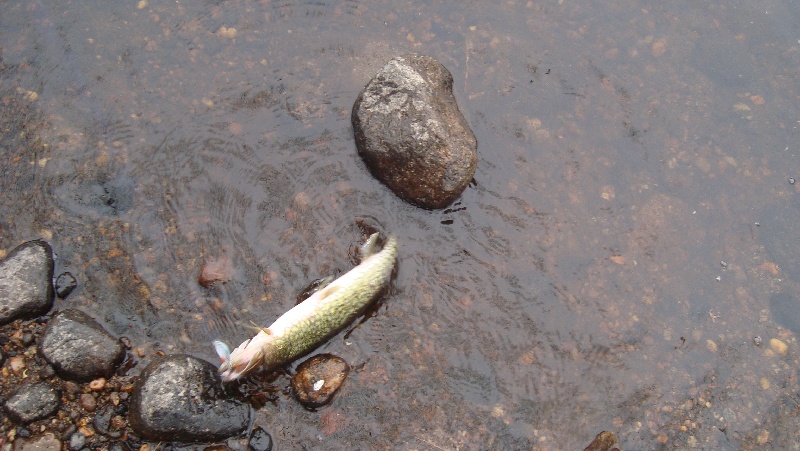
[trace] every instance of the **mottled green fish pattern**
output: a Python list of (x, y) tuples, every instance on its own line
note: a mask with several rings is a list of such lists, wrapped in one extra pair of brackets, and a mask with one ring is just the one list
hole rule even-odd
[(388, 284), (397, 259), (397, 240), (393, 237), (386, 238), (383, 248), (377, 251), (378, 233), (372, 234), (361, 248), (362, 262), (337, 279), (322, 287), (308, 298), (291, 309), (280, 317), (271, 325), (250, 339), (246, 340), (232, 351), (222, 341), (214, 341), (215, 349), (222, 362), (219, 368), (222, 379), (227, 382), (235, 380), (261, 367), (267, 370), (278, 368), (311, 351), (349, 324), (365, 310)]

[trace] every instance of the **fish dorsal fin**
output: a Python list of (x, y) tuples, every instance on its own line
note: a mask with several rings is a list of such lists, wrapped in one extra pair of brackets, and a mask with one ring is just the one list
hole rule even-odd
[(379, 251), (377, 244), (379, 233), (376, 232), (371, 235), (360, 248), (361, 259), (362, 261), (373, 255)]

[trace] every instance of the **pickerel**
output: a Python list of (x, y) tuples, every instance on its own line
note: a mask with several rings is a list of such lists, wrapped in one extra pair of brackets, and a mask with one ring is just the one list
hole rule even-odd
[(379, 252), (377, 247), (378, 233), (370, 236), (361, 248), (361, 263), (337, 279), (325, 285), (309, 297), (278, 318), (272, 325), (242, 343), (231, 352), (226, 344), (220, 341), (212, 342), (222, 362), (219, 369), (222, 379), (227, 382), (235, 380), (262, 366), (267, 370), (275, 369), (313, 350), (331, 336), (345, 327), (367, 308), (389, 282), (397, 257), (397, 240), (393, 237), (389, 237)]

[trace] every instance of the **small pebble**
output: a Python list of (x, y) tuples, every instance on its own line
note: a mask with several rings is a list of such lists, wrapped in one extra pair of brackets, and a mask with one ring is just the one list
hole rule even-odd
[(755, 336), (753, 340), (755, 346), (761, 346), (763, 343), (763, 338), (760, 336)]
[(727, 263), (724, 261), (720, 261), (720, 265), (724, 268), (727, 268)]
[(69, 272), (65, 272), (58, 276), (55, 282), (54, 289), (55, 287), (56, 295), (61, 299), (63, 299), (70, 295), (73, 290), (77, 287), (77, 282), (73, 275)]
[(99, 378), (94, 380), (89, 383), (89, 388), (93, 391), (99, 391), (106, 387), (106, 382), (107, 382), (105, 378)]
[(111, 420), (111, 428), (117, 430), (125, 428), (127, 424), (125, 417), (119, 415), (115, 415)]
[(25, 361), (22, 356), (14, 356), (9, 359), (9, 366), (12, 372), (17, 375), (21, 374), (26, 367)]
[(86, 442), (86, 438), (82, 433), (76, 432), (71, 435), (69, 443), (69, 449), (73, 451), (77, 451), (83, 448)]
[(249, 449), (256, 451), (271, 451), (273, 447), (273, 442), (271, 437), (269, 433), (259, 426), (256, 426), (253, 430), (250, 438), (249, 445)]
[(28, 346), (33, 343), (34, 340), (33, 335), (31, 332), (26, 332), (22, 334), (21, 341), (24, 346)]
[(788, 180), (791, 185), (794, 185), (795, 183), (795, 178), (790, 176)]
[(787, 354), (788, 346), (782, 341), (778, 339), (774, 338), (770, 340), (769, 345), (772, 350), (780, 355), (784, 356)]
[(718, 348), (717, 345), (714, 341), (709, 339), (706, 343), (707, 349), (712, 352), (717, 352)]
[(80, 396), (80, 404), (86, 411), (91, 412), (95, 410), (97, 406), (97, 402), (93, 395), (85, 393)]

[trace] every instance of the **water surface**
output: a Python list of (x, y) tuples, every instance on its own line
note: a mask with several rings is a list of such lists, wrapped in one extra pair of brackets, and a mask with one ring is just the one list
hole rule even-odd
[[(625, 449), (791, 447), (800, 433), (797, 362), (798, 289), (797, 224), (799, 160), (800, 10), (796, 2), (611, 1), (597, 6), (568, 1), (439, 3), (298, 1), (142, 2), (3, 2), (0, 24), (0, 98), (2, 102), (0, 246), (7, 251), (26, 240), (44, 236), (58, 252), (58, 271), (72, 271), (80, 289), (56, 305), (89, 311), (113, 333), (131, 338), (140, 371), (156, 351), (185, 352), (216, 362), (210, 341), (219, 337), (236, 344), (251, 334), (246, 323), (268, 324), (290, 307), (310, 280), (349, 270), (366, 226), (396, 234), (402, 246), (393, 288), (373, 317), (319, 349), (342, 356), (356, 369), (332, 405), (311, 413), (288, 396), (288, 377), (255, 378), (241, 387), (262, 405), (256, 418), (282, 448), (376, 449), (582, 449), (601, 430), (615, 431)], [(370, 175), (356, 152), (349, 118), (357, 93), (387, 60), (409, 50), (434, 56), (452, 72), (458, 103), (479, 141), (479, 163), (474, 182), (448, 210), (425, 211), (403, 203)], [(209, 290), (196, 283), (203, 262), (229, 260), (233, 279)]]

